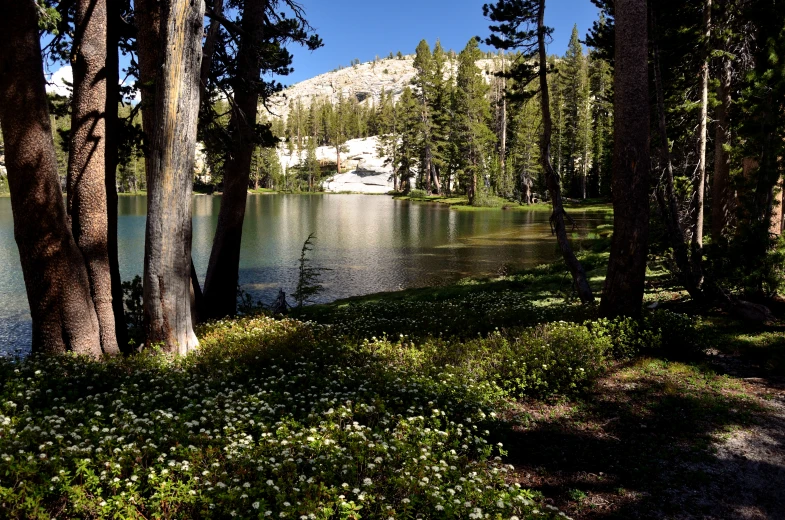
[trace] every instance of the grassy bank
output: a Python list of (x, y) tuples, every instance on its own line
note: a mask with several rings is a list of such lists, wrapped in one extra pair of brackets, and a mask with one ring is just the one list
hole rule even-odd
[[(476, 206), (470, 205), (466, 196), (427, 196), (423, 194), (415, 194), (413, 195), (394, 195), (395, 200), (406, 200), (414, 202), (428, 202), (446, 205), (453, 209), (464, 211), (480, 211), (497, 210), (522, 211), (538, 211), (547, 212), (551, 211), (551, 205), (545, 201), (529, 205), (519, 203), (498, 197), (492, 196), (484, 200), (482, 205)], [(576, 211), (591, 211), (612, 213), (612, 204), (608, 201), (597, 199), (589, 199), (585, 201), (568, 201), (564, 204), (566, 209)]]
[[(765, 487), (750, 491), (740, 472), (719, 459), (717, 444), (768, 421), (767, 387), (756, 388), (727, 369), (728, 360), (768, 377), (777, 367), (753, 358), (753, 351), (769, 360), (784, 350), (776, 326), (750, 328), (715, 315), (686, 317), (667, 271), (651, 266), (647, 300), (673, 300), (640, 322), (598, 320), (595, 308), (578, 306), (562, 266), (554, 265), (486, 279), (468, 279), (454, 285), (366, 296), (307, 308), (298, 321), (261, 316), (215, 322), (200, 328), (201, 350), (182, 360), (143, 355), (101, 363), (68, 357), (0, 362), (0, 516), (12, 518), (418, 518), (557, 518), (557, 508), (576, 518), (692, 516), (734, 517), (732, 503), (755, 501), (775, 512), (779, 495)], [(592, 252), (582, 257), (596, 289), (602, 282), (607, 256)], [(779, 466), (755, 468), (764, 477)]]

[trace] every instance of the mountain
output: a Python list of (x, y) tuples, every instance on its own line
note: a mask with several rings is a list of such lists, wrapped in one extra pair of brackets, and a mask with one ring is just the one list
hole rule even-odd
[[(415, 74), (414, 55), (407, 55), (400, 58), (386, 58), (342, 68), (323, 74), (288, 87), (268, 101), (268, 106), (273, 115), (285, 119), (288, 115), (290, 103), (300, 99), (306, 109), (315, 99), (326, 99), (336, 103), (340, 93), (344, 98), (354, 96), (362, 103), (372, 103), (379, 100), (382, 92), (393, 92), (397, 98), (407, 86), (411, 86)], [(482, 59), (477, 62), (477, 66), (483, 71), (488, 81), (494, 69), (494, 59)], [(457, 55), (448, 52), (449, 64), (445, 76), (457, 74)]]

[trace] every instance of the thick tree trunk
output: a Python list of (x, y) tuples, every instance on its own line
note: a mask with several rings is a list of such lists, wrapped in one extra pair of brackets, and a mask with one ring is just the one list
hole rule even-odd
[(122, 281), (120, 275), (119, 264), (117, 226), (118, 216), (118, 202), (116, 173), (118, 164), (119, 105), (120, 99), (118, 87), (119, 83), (119, 49), (121, 16), (118, 2), (110, 0), (107, 4), (107, 26), (106, 37), (107, 45), (106, 68), (106, 78), (107, 90), (105, 116), (106, 123), (105, 142), (105, 183), (107, 214), (107, 244), (111, 282), (112, 305), (114, 314), (116, 339), (120, 350), (126, 351), (128, 339), (123, 300)]
[(614, 166), (612, 184), (614, 212), (614, 233), (612, 239), (609, 264), (601, 305), (601, 312), (606, 316), (639, 315), (642, 308), (648, 243), (649, 217), (648, 198), (650, 167), (648, 68), (647, 2), (643, 0), (616, 0), (616, 21), (614, 119)]
[(706, 161), (708, 114), (708, 85), (709, 81), (708, 40), (710, 36), (712, 0), (705, 0), (704, 7), (704, 33), (706, 49), (704, 60), (701, 66), (701, 106), (699, 130), (698, 158), (699, 162), (695, 188), (695, 210), (696, 214), (694, 223), (692, 241), (692, 248), (693, 264), (702, 255), (704, 223), (705, 190), (706, 182)]
[[(237, 58), (238, 68), (233, 87), (234, 101), (230, 125), (232, 133), (232, 148), (225, 165), (224, 178), (224, 190), (205, 283), (204, 300), (204, 315), (206, 319), (219, 318), (236, 314), (236, 290), (238, 283), (241, 240), (252, 157), (255, 146), (255, 128), (258, 106), (258, 92), (254, 87), (259, 80), (261, 69), (257, 51), (263, 40), (266, 2), (259, 0), (248, 0), (245, 5), (242, 22), (243, 32)], [(337, 146), (338, 163), (340, 164), (340, 150)]]
[(0, 120), (4, 142), (7, 173), (14, 219), (14, 232), (19, 251), (32, 319), (32, 351), (38, 353), (57, 353), (72, 352), (98, 357), (102, 354), (98, 321), (90, 292), (90, 284), (84, 260), (69, 229), (57, 171), (57, 162), (49, 117), (38, 29), (38, 16), (35, 3), (0, 0), (0, 95)]
[(109, 355), (119, 353), (116, 336), (108, 246), (108, 220), (105, 169), (105, 115), (107, 95), (106, 90), (106, 0), (78, 0), (76, 4), (74, 48), (72, 53), (73, 89), (69, 161), (68, 166), (67, 210), (71, 220), (73, 236), (85, 259), (93, 301), (98, 320), (102, 350)]
[(719, 102), (716, 108), (715, 158), (714, 173), (712, 183), (712, 238), (714, 243), (720, 243), (732, 222), (735, 207), (733, 191), (730, 184), (730, 154), (726, 147), (730, 145), (731, 136), (729, 114), (732, 100), (731, 95), (732, 67), (731, 60), (727, 57), (723, 57), (717, 95)]
[(145, 130), (148, 143), (147, 169), (148, 205), (145, 252), (144, 283), (144, 319), (148, 345), (161, 344), (167, 352), (183, 355), (199, 345), (192, 326), (190, 298), (191, 282), (191, 201), (199, 96), (199, 77), (204, 6), (201, 1), (171, 0), (158, 3), (154, 0), (136, 0), (137, 11), (160, 21), (158, 31), (139, 28), (138, 40), (141, 76), (153, 79), (152, 90), (154, 98), (147, 105)]
[(565, 219), (559, 179), (554, 170), (551, 160), (551, 153), (552, 123), (547, 75), (547, 57), (545, 43), (545, 31), (544, 22), (545, 0), (540, 0), (538, 16), (538, 41), (540, 96), (543, 121), (543, 131), (540, 146), (542, 168), (545, 173), (546, 183), (552, 203), (553, 212), (550, 219), (552, 228), (556, 235), (558, 243), (566, 264), (572, 275), (577, 291), (582, 303), (587, 304), (594, 302), (594, 297), (584, 269), (572, 250), (566, 233)]

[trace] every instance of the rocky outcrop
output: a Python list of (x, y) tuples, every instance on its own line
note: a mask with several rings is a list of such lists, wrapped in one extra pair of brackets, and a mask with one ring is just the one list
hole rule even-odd
[[(391, 165), (386, 163), (388, 158), (377, 154), (378, 137), (363, 138), (347, 141), (345, 148), (349, 151), (341, 153), (341, 165), (350, 170), (325, 179), (322, 187), (329, 192), (351, 192), (381, 194), (387, 193), (394, 190), (392, 178), (393, 169)], [(279, 146), (279, 160), (285, 171), (300, 164), (299, 154), (295, 153), (290, 155), (285, 148)], [(316, 157), (323, 164), (336, 164), (336, 151), (334, 147), (319, 147), (316, 151)], [(306, 155), (304, 151), (301, 158), (304, 162)]]
[[(334, 103), (340, 95), (344, 97), (356, 97), (359, 102), (370, 103), (378, 100), (383, 92), (392, 92), (396, 97), (400, 95), (406, 86), (410, 86), (415, 75), (413, 54), (401, 58), (383, 59), (351, 66), (320, 75), (287, 88), (268, 102), (270, 110), (277, 116), (284, 118), (288, 115), (290, 103), (299, 99), (307, 109), (315, 99), (327, 99)], [(477, 62), (477, 66), (483, 71), (489, 80), (494, 69), (494, 59), (484, 59)], [(450, 61), (445, 76), (455, 75), (457, 71), (457, 58), (453, 57)]]

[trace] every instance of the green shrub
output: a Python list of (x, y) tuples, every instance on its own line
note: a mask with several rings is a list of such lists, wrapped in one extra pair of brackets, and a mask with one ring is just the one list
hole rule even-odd
[(664, 355), (678, 358), (691, 357), (701, 353), (705, 347), (704, 341), (697, 327), (694, 319), (686, 315), (664, 310), (657, 310), (647, 315), (643, 322), (645, 330), (649, 332), (652, 342), (647, 348)]
[(612, 345), (612, 356), (618, 359), (627, 359), (642, 354), (664, 355), (674, 357), (689, 357), (700, 353), (704, 347), (704, 341), (696, 326), (694, 319), (686, 315), (664, 310), (657, 310), (646, 315), (640, 321), (629, 318), (620, 318), (612, 320), (605, 318), (590, 321), (585, 323), (595, 334), (608, 337)]
[(407, 195), (411, 198), (427, 198), (428, 196), (427, 192), (425, 190), (419, 189), (412, 189)]
[(390, 365), (433, 375), (450, 373), (462, 380), (482, 388), (484, 398), (492, 401), (506, 394), (511, 396), (534, 395), (542, 396), (583, 390), (605, 370), (606, 356), (613, 346), (607, 336), (595, 333), (586, 326), (574, 323), (556, 322), (505, 333), (496, 330), (486, 338), (464, 341), (435, 338), (416, 344), (404, 336), (394, 343), (386, 339), (374, 339), (364, 342), (364, 348), (385, 359)]

